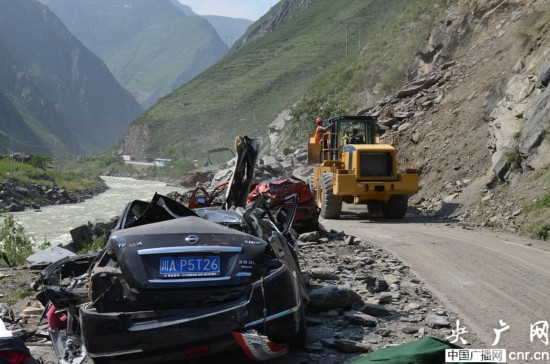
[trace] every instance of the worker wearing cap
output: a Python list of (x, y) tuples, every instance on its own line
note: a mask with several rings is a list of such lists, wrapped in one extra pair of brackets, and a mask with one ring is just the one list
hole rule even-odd
[(317, 118), (316, 120), (316, 124), (317, 126), (315, 132), (315, 144), (320, 144), (321, 142), (321, 136), (326, 133), (323, 133), (330, 128), (330, 125), (323, 127), (323, 121), (321, 118)]
[(323, 144), (320, 149), (319, 162), (322, 162), (324, 158), (325, 160), (326, 155), (324, 155), (324, 150), (326, 153), (326, 148), (328, 148), (328, 141), (329, 133), (326, 132), (330, 127), (333, 124), (330, 124), (325, 127), (323, 127), (323, 121), (321, 118), (317, 118), (316, 121), (317, 126), (315, 131), (314, 140), (315, 144), (321, 144), (321, 141), (323, 141)]

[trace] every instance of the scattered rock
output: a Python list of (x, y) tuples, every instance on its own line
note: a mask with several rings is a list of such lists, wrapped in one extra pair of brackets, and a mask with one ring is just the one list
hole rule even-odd
[(45, 264), (50, 264), (59, 260), (66, 257), (75, 256), (76, 254), (68, 250), (57, 246), (49, 247), (33, 254), (26, 259), (29, 264), (34, 265)]
[(339, 275), (333, 272), (323, 268), (313, 268), (311, 271), (311, 278), (320, 280), (325, 281), (336, 281), (340, 279)]
[(415, 327), (412, 327), (409, 326), (402, 328), (402, 332), (406, 333), (407, 334), (415, 334), (419, 332), (419, 329)]
[(348, 311), (344, 312), (344, 317), (351, 321), (350, 322), (363, 326), (376, 326), (378, 321), (375, 317), (369, 315), (361, 312), (359, 311)]
[(319, 240), (320, 236), (318, 231), (314, 231), (310, 232), (307, 232), (299, 235), (298, 239), (302, 241), (309, 242), (316, 242)]
[(380, 305), (376, 304), (369, 303), (365, 303), (359, 310), (363, 313), (374, 316), (378, 317), (379, 316), (386, 316), (390, 314), (390, 311), (389, 311), (384, 307)]
[(427, 325), (433, 328), (440, 328), (449, 327), (450, 325), (449, 321), (445, 318), (441, 316), (432, 314), (430, 314), (426, 316), (425, 321)]
[(310, 301), (309, 306), (313, 309), (347, 308), (351, 307), (355, 302), (361, 301), (361, 297), (354, 291), (349, 288), (334, 286), (330, 286), (326, 287), (316, 288), (309, 292)]
[(350, 340), (342, 339), (323, 339), (322, 344), (330, 348), (333, 348), (346, 353), (367, 353), (372, 351), (372, 347), (367, 344)]

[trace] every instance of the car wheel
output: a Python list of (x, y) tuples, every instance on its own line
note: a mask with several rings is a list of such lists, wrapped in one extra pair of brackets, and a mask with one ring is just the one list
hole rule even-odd
[(294, 337), (288, 339), (288, 343), (291, 348), (295, 348), (297, 349), (305, 347), (307, 343), (307, 330), (306, 317), (305, 308), (302, 306), (300, 309), (300, 314), (299, 318), (300, 322), (298, 331)]
[(85, 363), (88, 364), (88, 363), (99, 364), (107, 364), (111, 362), (110, 359), (111, 358), (92, 358), (88, 356), (87, 357)]

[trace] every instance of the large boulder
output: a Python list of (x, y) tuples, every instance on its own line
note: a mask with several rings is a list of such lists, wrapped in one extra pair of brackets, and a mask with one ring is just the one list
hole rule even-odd
[(537, 167), (532, 165), (531, 161), (536, 158), (535, 154), (537, 154), (539, 148), (544, 140), (548, 130), (550, 130), (550, 88), (547, 88), (540, 96), (533, 108), (533, 113), (524, 125), (521, 135), (519, 145), (519, 151), (522, 156), (527, 159), (528, 167)]

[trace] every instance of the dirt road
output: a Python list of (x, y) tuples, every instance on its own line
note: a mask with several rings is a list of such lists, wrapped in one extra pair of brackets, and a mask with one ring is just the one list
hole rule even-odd
[[(341, 220), (322, 220), (322, 224), (328, 229), (342, 230), (389, 251), (406, 264), (449, 309), (461, 317), (460, 325), (478, 336), (485, 344), (484, 348), (502, 348), (512, 352), (531, 352), (527, 357), (508, 361), (517, 363), (536, 362), (550, 362), (550, 359), (534, 361), (533, 354), (538, 351), (547, 356), (550, 346), (544, 343), (548, 341), (548, 327), (533, 332), (531, 325), (541, 321), (550, 323), (550, 243), (487, 231), (467, 229), (455, 224), (441, 223), (412, 216), (400, 221), (374, 219), (352, 207)], [(501, 333), (500, 340), (497, 345), (491, 346), (496, 337), (494, 329), (509, 328)], [(501, 325), (500, 320), (504, 321), (505, 325)]]

